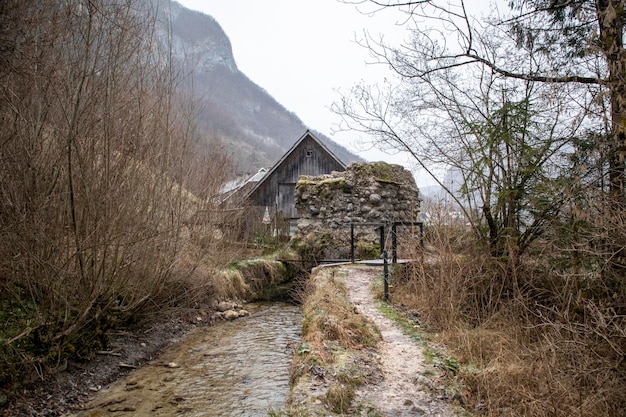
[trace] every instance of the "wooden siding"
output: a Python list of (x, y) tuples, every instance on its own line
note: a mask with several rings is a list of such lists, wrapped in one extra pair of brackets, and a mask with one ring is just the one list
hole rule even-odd
[(298, 217), (294, 202), (295, 185), (301, 175), (309, 175), (316, 176), (330, 173), (334, 171), (342, 171), (346, 168), (308, 131), (295, 146), (278, 163), (252, 192), (249, 197), (250, 204), (258, 206), (268, 206), (272, 213), (282, 212), (285, 217), (296, 218)]

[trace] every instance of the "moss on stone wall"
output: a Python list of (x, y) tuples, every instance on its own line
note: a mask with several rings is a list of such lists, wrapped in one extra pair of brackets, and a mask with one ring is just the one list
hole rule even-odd
[(399, 176), (399, 172), (396, 166), (383, 162), (372, 162), (370, 163), (361, 163), (353, 164), (352, 167), (353, 171), (360, 177), (370, 177), (379, 182), (386, 183), (399, 184), (402, 180)]
[(352, 187), (347, 182), (345, 177), (324, 177), (321, 179), (313, 179), (313, 177), (303, 176), (298, 181), (296, 185), (296, 191), (301, 193), (306, 192), (315, 195), (320, 195), (327, 196), (336, 191), (340, 191), (346, 193), (350, 192)]

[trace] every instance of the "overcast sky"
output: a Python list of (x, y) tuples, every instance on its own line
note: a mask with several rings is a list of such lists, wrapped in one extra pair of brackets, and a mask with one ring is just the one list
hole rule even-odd
[[(290, 111), (294, 112), (307, 126), (328, 135), (339, 143), (369, 160), (384, 160), (408, 166), (407, 157), (389, 156), (375, 150), (369, 150), (360, 145), (359, 134), (355, 132), (332, 135), (333, 128), (341, 120), (328, 108), (341, 97), (337, 90), (347, 93), (351, 87), (362, 80), (372, 84), (391, 75), (383, 65), (373, 65), (366, 49), (356, 43), (355, 39), (362, 38), (364, 29), (377, 38), (381, 33), (387, 41), (399, 42), (408, 35), (406, 27), (396, 24), (403, 18), (398, 12), (390, 9), (367, 15), (353, 6), (333, 0), (177, 0), (186, 7), (203, 12), (214, 17), (230, 39), (235, 60), (240, 70), (254, 82), (267, 91), (280, 103)], [(418, 184), (427, 182), (417, 173)]]

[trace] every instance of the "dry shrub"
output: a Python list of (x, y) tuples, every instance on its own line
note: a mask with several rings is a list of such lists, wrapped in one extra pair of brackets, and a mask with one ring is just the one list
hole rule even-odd
[[(0, 53), (0, 119), (4, 123), (0, 133), (0, 321), (7, 324), (0, 329), (0, 385), (35, 375), (39, 376), (65, 358), (87, 359), (108, 343), (107, 331), (126, 322), (173, 305), (205, 301), (222, 291), (208, 259), (200, 250), (222, 249), (212, 217), (202, 223), (191, 221), (196, 213), (216, 210), (211, 200), (227, 172), (227, 158), (217, 150), (209, 156), (212, 164), (201, 165), (196, 155), (209, 152), (194, 145), (192, 112), (184, 106), (190, 101), (174, 92), (176, 66), (167, 50), (159, 46), (156, 12), (146, 2), (94, 0), (81, 5), (75, 2), (27, 2), (8, 0), (0, 5), (0, 19), (10, 23), (12, 35)], [(186, 190), (191, 185), (201, 198)]]
[(232, 298), (239, 299), (243, 298), (246, 293), (247, 289), (244, 283), (240, 282), (241, 278), (229, 276), (227, 272), (217, 267), (208, 259), (203, 259), (187, 249), (176, 261), (172, 269), (172, 274), (162, 291), (154, 295), (153, 299), (157, 312), (164, 309), (193, 308), (210, 306), (217, 300), (223, 300)]
[(526, 329), (519, 323), (514, 323), (514, 317), (508, 317), (489, 331), (485, 326), (475, 329), (450, 330), (443, 335), (444, 341), (465, 365), (458, 376), (471, 393), (467, 405), (469, 409), (478, 410), (480, 415), (499, 416), (515, 416), (519, 415), (536, 416), (552, 415), (559, 416), (575, 415), (584, 416), (623, 416), (621, 407), (624, 402), (623, 378), (607, 365), (609, 360), (588, 352), (589, 341), (582, 340), (574, 341), (552, 331), (556, 328), (548, 323), (542, 332), (543, 338), (539, 340), (524, 335)]
[(430, 241), (431, 249), (422, 262), (402, 270), (400, 266), (393, 278), (395, 287), (393, 301), (417, 310), (430, 328), (440, 331), (442, 340), (461, 365), (458, 377), (468, 390), (465, 407), (478, 415), (496, 416), (623, 416), (626, 408), (626, 360), (626, 307), (623, 286), (616, 286), (614, 276), (608, 272), (584, 272), (579, 261), (574, 270), (563, 260), (570, 253), (540, 246), (541, 252), (531, 253), (512, 269), (505, 259), (494, 259), (487, 255), (468, 236), (466, 245), (457, 245), (459, 235), (456, 231), (449, 242), (444, 233), (438, 235), (439, 241)]
[(417, 250), (408, 259), (418, 259), (419, 261), (395, 266), (393, 280), (395, 285), (394, 300), (409, 307), (418, 309), (427, 316), (428, 323), (438, 328), (448, 328), (460, 320), (471, 320), (478, 323), (484, 317), (489, 316), (498, 310), (503, 293), (502, 280), (488, 269), (489, 261), (468, 250), (460, 253), (453, 251), (450, 246), (438, 247), (437, 251), (424, 254)]

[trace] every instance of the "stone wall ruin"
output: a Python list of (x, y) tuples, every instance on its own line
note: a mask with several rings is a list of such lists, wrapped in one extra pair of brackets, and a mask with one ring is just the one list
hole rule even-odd
[[(350, 255), (350, 223), (377, 223), (390, 224), (394, 222), (410, 223), (417, 221), (420, 207), (420, 195), (412, 174), (401, 166), (378, 162), (352, 163), (345, 171), (314, 177), (302, 176), (296, 185), (295, 196), (295, 204), (299, 217), (297, 230), (291, 244), (304, 258), (327, 259), (347, 259)], [(360, 258), (371, 258), (380, 256), (380, 235), (371, 224), (370, 226), (355, 227), (356, 256)]]

